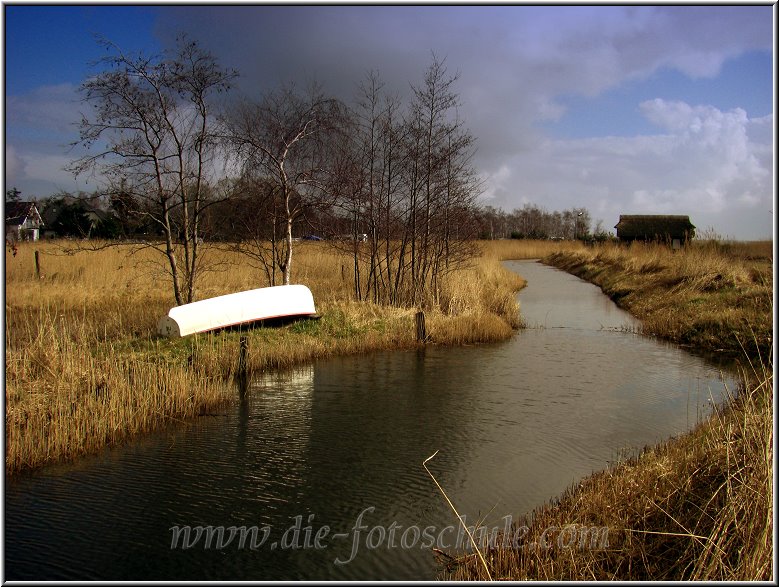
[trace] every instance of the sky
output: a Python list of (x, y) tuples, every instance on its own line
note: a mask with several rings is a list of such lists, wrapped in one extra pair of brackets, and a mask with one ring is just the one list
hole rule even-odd
[(3, 5), (5, 189), (18, 188), (24, 198), (41, 198), (60, 191), (99, 189), (100, 178), (74, 177), (63, 168), (82, 153), (68, 146), (78, 138), (77, 123), (85, 106), (79, 100), (78, 85), (100, 69), (95, 63), (104, 53), (95, 37), (105, 37), (126, 51), (161, 52), (184, 31), (214, 54), (223, 66), (237, 69), (240, 75), (233, 94), (257, 98), (284, 83), (317, 81), (331, 95), (353, 103), (358, 85), (370, 69), (378, 72), (389, 91), (408, 101), (411, 85), (420, 85), (434, 53), (458, 79), (454, 87), (460, 98), (460, 116), (478, 143), (473, 163), (483, 182), (482, 202), (508, 211), (531, 203), (550, 211), (583, 207), (610, 232), (622, 214), (688, 214), (700, 233), (741, 240), (771, 238), (774, 224), (774, 25), (777, 9), (772, 5), (567, 5), (375, 5), (100, 5)]

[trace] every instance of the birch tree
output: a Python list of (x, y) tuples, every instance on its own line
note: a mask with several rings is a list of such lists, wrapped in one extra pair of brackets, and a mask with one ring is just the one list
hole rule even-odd
[(283, 253), (280, 268), (285, 286), (291, 283), (293, 255), (293, 228), (309, 209), (327, 207), (332, 199), (330, 193), (330, 144), (339, 134), (344, 114), (342, 105), (336, 100), (325, 97), (316, 86), (304, 94), (298, 93), (292, 85), (267, 94), (260, 102), (245, 101), (234, 109), (228, 117), (229, 136), (242, 162), (246, 179), (269, 181), (274, 186), (267, 196), (277, 200), (284, 222), (282, 247)]
[[(480, 186), (471, 164), (474, 140), (457, 114), (458, 98), (453, 86), (458, 77), (447, 75), (443, 63), (434, 58), (420, 86), (412, 86), (413, 99), (405, 110), (397, 99), (385, 95), (378, 74), (368, 73), (360, 87), (352, 117), (349, 145), (353, 152), (342, 172), (339, 207), (341, 226), (346, 218), (352, 237), (349, 243), (354, 265), (354, 298), (407, 306), (434, 305), (439, 302), (442, 277), (473, 255), (470, 229)], [(367, 243), (358, 243), (358, 233), (367, 233)]]

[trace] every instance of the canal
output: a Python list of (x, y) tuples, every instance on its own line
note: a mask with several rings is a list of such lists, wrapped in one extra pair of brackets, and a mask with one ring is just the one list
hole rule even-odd
[(287, 372), (264, 375), (218, 414), (171, 427), (77, 461), (5, 479), (5, 571), (7, 580), (431, 580), (437, 569), (431, 547), (467, 546), (455, 516), (421, 465), (435, 450), (440, 452), (427, 464), (467, 522), (491, 531), (548, 500), (584, 476), (646, 446), (693, 427), (732, 384), (713, 363), (668, 344), (635, 334), (636, 322), (592, 285), (535, 261), (506, 262), (529, 281), (519, 297), (526, 328), (504, 343), (447, 348), (433, 346), (420, 350), (327, 359)]

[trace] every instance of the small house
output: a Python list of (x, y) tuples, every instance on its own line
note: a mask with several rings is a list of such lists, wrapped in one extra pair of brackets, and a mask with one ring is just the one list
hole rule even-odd
[(40, 237), (40, 230), (44, 223), (35, 203), (27, 201), (7, 201), (5, 204), (5, 220), (6, 240), (20, 241), (25, 240), (37, 241)]
[(42, 238), (58, 238), (65, 237), (90, 238), (101, 225), (112, 221), (112, 214), (96, 207), (85, 199), (71, 196), (65, 196), (48, 201), (42, 212), (42, 216), (45, 227), (42, 232)]
[(695, 227), (687, 215), (620, 215), (619, 221), (615, 226), (618, 239), (623, 242), (642, 241), (650, 242), (655, 241), (671, 244), (674, 248), (678, 248), (694, 237)]

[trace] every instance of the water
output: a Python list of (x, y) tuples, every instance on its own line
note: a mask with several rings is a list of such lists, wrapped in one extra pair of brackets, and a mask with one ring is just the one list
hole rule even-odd
[[(529, 283), (519, 296), (528, 328), (501, 344), (382, 353), (324, 360), (289, 373), (271, 374), (253, 383), (247, 393), (219, 414), (173, 427), (76, 462), (6, 479), (6, 579), (97, 580), (434, 580), (437, 567), (430, 546), (450, 547), (464, 538), (450, 509), (423, 468), (423, 460), (440, 450), (428, 466), (468, 523), (497, 529), (556, 495), (572, 483), (628, 453), (690, 428), (724, 392), (719, 368), (678, 348), (630, 333), (636, 323), (593, 286), (560, 271), (531, 262), (509, 262)], [(241, 549), (238, 536), (222, 549), (214, 536), (209, 549), (204, 534), (195, 542), (197, 526), (225, 527), (256, 528), (257, 543), (267, 532), (265, 543), (252, 550), (250, 533)], [(190, 548), (171, 547), (175, 531), (190, 526)]]

